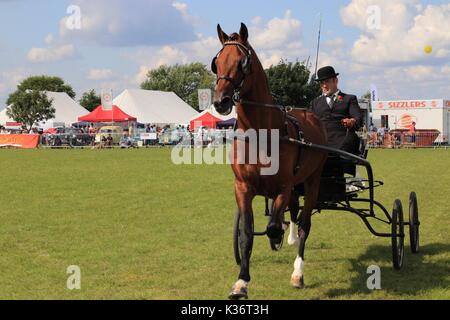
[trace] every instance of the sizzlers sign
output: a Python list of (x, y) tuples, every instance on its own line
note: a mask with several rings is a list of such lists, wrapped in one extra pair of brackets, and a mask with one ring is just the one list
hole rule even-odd
[(375, 109), (383, 110), (386, 109), (427, 109), (425, 108), (435, 109), (440, 108), (441, 110), (443, 106), (442, 104), (442, 100), (411, 100), (407, 101), (380, 101), (375, 104)]

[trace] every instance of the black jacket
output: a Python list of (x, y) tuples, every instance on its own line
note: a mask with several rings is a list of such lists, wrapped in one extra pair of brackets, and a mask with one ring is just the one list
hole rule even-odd
[[(358, 154), (359, 150), (359, 139), (355, 132), (357, 130), (363, 125), (361, 111), (356, 96), (347, 94), (340, 92), (337, 98), (330, 109), (325, 96), (321, 96), (313, 100), (310, 107), (311, 111), (315, 113), (324, 123), (327, 131), (328, 139), (328, 146), (347, 151), (353, 153)], [(341, 121), (346, 118), (354, 118), (356, 122), (355, 128), (347, 130), (342, 124)]]

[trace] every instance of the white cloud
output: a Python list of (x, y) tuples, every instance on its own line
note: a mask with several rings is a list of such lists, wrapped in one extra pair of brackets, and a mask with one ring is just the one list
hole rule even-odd
[(103, 80), (112, 78), (114, 74), (112, 70), (110, 69), (90, 69), (87, 78), (91, 80)]
[(283, 18), (278, 18), (278, 17), (271, 19), (262, 29), (260, 26), (261, 22), (260, 18), (253, 19), (253, 23), (249, 30), (251, 37), (251, 44), (260, 49), (280, 49), (283, 45), (294, 42), (299, 42), (302, 38), (302, 26), (301, 22), (293, 17), (291, 11), (287, 10)]
[[(450, 59), (450, 4), (421, 6), (417, 0), (377, 0), (377, 5), (380, 9), (381, 24), (380, 29), (368, 28), (367, 23), (369, 16), (367, 8), (373, 4), (373, 0), (354, 0), (341, 10), (342, 21), (345, 25), (359, 28), (362, 32), (358, 40), (353, 44), (352, 53), (352, 58), (361, 63), (377, 65), (423, 62), (430, 59)], [(423, 51), (426, 45), (431, 45), (434, 51), (430, 56)]]
[[(5, 102), (8, 95), (16, 90), (17, 85), (29, 75), (29, 71), (24, 68), (18, 68), (7, 71), (0, 71), (0, 99), (1, 103), (4, 98)], [(0, 110), (6, 106), (0, 105)]]
[(81, 10), (81, 29), (69, 30), (66, 23), (70, 16), (63, 18), (60, 22), (60, 38), (67, 40), (72, 40), (76, 39), (91, 43), (107, 46), (117, 46), (166, 45), (195, 39), (192, 23), (192, 17), (188, 14), (187, 5), (178, 2), (174, 3), (170, 0), (131, 0), (127, 1), (117, 0), (73, 0), (73, 4), (79, 6)]
[(28, 53), (27, 57), (29, 61), (34, 62), (52, 62), (74, 57), (76, 54), (75, 48), (72, 44), (64, 45), (46, 48), (32, 48)]
[(149, 59), (150, 63), (140, 66), (139, 71), (135, 78), (137, 84), (142, 83), (147, 77), (148, 72), (153, 69), (157, 68), (160, 66), (165, 65), (184, 64), (188, 63), (188, 56), (180, 50), (169, 46), (164, 46), (159, 50)]

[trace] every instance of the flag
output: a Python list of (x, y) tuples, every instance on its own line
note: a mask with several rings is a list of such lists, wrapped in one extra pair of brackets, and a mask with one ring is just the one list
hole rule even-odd
[(198, 89), (199, 106), (199, 110), (203, 111), (210, 107), (211, 105), (212, 94), (210, 89), (200, 89), (199, 91)]
[(371, 98), (371, 102), (379, 101), (378, 91), (376, 86), (375, 84), (371, 84), (371, 90), (370, 88)]
[(106, 90), (102, 90), (101, 97), (101, 103), (104, 110), (111, 110), (113, 106), (113, 97), (112, 90), (110, 89)]

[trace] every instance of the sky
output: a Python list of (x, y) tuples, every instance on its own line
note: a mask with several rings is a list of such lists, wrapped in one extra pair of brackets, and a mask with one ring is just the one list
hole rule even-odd
[(290, 61), (309, 61), (314, 71), (319, 21), (322, 16), (322, 27), (319, 66), (332, 65), (340, 75), (340, 90), (360, 96), (369, 91), (372, 84), (376, 86), (380, 100), (450, 98), (450, 1), (400, 0), (279, 0), (275, 1), (237, 0), (217, 1), (175, 0), (0, 0), (0, 110), (4, 108), (8, 96), (24, 78), (34, 75), (60, 76), (76, 90), (78, 100), (84, 92), (94, 88), (97, 92), (111, 88), (116, 96), (126, 89), (139, 88), (148, 71), (163, 65), (183, 64), (200, 61), (208, 66), (220, 47), (216, 29), (218, 23), (226, 33), (238, 32), (242, 21), (249, 28), (249, 41), (265, 67), (276, 64), (282, 59)]

